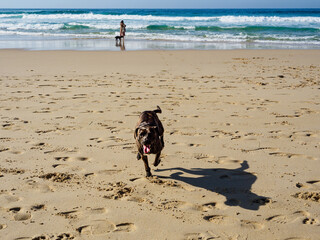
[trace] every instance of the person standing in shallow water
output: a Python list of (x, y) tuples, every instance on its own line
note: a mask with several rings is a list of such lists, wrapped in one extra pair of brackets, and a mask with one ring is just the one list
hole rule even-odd
[(125, 26), (123, 19), (120, 23), (120, 37), (123, 37), (123, 42), (124, 40), (126, 29), (126, 24)]

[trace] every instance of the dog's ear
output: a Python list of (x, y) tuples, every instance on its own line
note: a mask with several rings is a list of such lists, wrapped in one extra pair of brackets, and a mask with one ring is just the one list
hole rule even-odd
[(138, 132), (139, 128), (136, 128), (134, 133), (134, 137), (136, 140)]

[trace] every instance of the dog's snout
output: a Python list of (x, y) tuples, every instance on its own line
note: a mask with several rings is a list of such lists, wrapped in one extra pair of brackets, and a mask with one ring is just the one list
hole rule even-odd
[(150, 138), (147, 137), (144, 142), (146, 145), (152, 144), (150, 143), (152, 142)]

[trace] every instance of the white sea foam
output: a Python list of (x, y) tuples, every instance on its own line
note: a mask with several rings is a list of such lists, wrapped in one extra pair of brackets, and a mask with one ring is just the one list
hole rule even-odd
[[(253, 43), (263, 43), (296, 44), (307, 44), (320, 46), (319, 41), (313, 41), (311, 37), (303, 36), (305, 37), (298, 37), (282, 36), (272, 35), (268, 36), (274, 40), (262, 39), (254, 39), (249, 37), (245, 34), (241, 34), (236, 36), (231, 34), (214, 34), (201, 36), (187, 35), (170, 35), (159, 33), (131, 33), (126, 39), (139, 40), (156, 40), (163, 41), (182, 42), (215, 43), (245, 43), (249, 40)], [(0, 35), (8, 35), (31, 36), (35, 36), (50, 37), (67, 39), (76, 38), (81, 39), (100, 38), (113, 39), (117, 32), (112, 33), (88, 34), (81, 34), (59, 33), (28, 32), (18, 31), (8, 31), (0, 30)]]
[(23, 19), (72, 19), (95, 20), (133, 20), (156, 21), (181, 21), (185, 20), (192, 21), (201, 21), (216, 20), (219, 18), (217, 17), (181, 17), (177, 16), (177, 17), (164, 16), (142, 15), (130, 15), (126, 14), (118, 15), (108, 15), (98, 14), (88, 13), (86, 14), (51, 14), (47, 15), (31, 14), (23, 14)]
[(63, 24), (46, 24), (40, 23), (36, 24), (26, 23), (0, 23), (0, 27), (1, 29), (14, 30), (56, 30), (61, 28), (65, 25)]
[(285, 24), (294, 23), (320, 23), (320, 17), (296, 17), (262, 16), (226, 16), (204, 17), (188, 17), (178, 16), (174, 17), (168, 16), (141, 15), (130, 15), (126, 14), (118, 15), (107, 15), (99, 14), (87, 13), (85, 14), (51, 14), (47, 15), (33, 14), (22, 14), (23, 19), (60, 19), (97, 20), (131, 20), (154, 21), (215, 21), (225, 23), (287, 23)]
[(0, 14), (0, 18), (9, 18), (22, 17), (22, 14)]
[(270, 23), (284, 23), (288, 24), (293, 23), (320, 23), (320, 17), (284, 17), (272, 16), (268, 17), (264, 16), (258, 17), (260, 16), (223, 16), (219, 18), (220, 22), (229, 23), (265, 23), (263, 24)]
[[(65, 24), (63, 23), (29, 23), (25, 22), (13, 23), (1, 23), (0, 21), (0, 29), (15, 30), (44, 30), (42, 31), (49, 30), (57, 30), (62, 28), (66, 26), (82, 26), (96, 29), (105, 30), (119, 30), (119, 24), (117, 23), (113, 24), (101, 23), (86, 23), (73, 21)], [(130, 31), (135, 30), (144, 29), (148, 29), (146, 28), (150, 25), (147, 23), (143, 24), (138, 24), (132, 25), (129, 27)], [(195, 27), (193, 26), (182, 26), (176, 25), (178, 26), (169, 26), (178, 29), (195, 29)]]

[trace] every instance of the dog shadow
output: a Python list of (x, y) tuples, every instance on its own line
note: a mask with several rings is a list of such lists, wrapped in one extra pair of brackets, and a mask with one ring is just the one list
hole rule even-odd
[(168, 178), (184, 182), (193, 186), (205, 189), (222, 195), (226, 197), (225, 204), (229, 206), (238, 206), (250, 210), (258, 210), (260, 206), (265, 205), (270, 202), (269, 198), (257, 195), (251, 191), (252, 186), (257, 178), (254, 174), (244, 171), (250, 168), (246, 160), (241, 165), (241, 167), (236, 169), (214, 168), (213, 169), (199, 168), (187, 169), (178, 167), (178, 168), (155, 170), (157, 172), (178, 170), (169, 176), (171, 177), (157, 176), (160, 178)]

